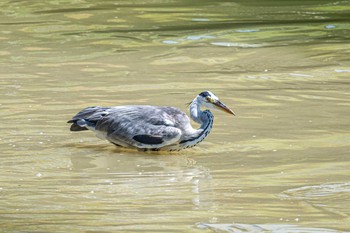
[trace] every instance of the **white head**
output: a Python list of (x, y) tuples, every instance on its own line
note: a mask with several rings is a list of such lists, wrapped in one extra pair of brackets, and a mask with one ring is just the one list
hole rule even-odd
[(235, 115), (235, 114), (233, 111), (220, 101), (218, 97), (211, 92), (209, 91), (203, 91), (205, 92), (201, 92), (196, 98), (199, 105), (210, 109), (218, 109), (230, 114)]

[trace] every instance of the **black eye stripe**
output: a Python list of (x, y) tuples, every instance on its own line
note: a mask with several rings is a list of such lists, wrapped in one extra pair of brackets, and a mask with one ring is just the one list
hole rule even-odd
[(208, 91), (203, 91), (205, 92), (201, 92), (199, 95), (203, 97), (209, 97), (210, 95)]

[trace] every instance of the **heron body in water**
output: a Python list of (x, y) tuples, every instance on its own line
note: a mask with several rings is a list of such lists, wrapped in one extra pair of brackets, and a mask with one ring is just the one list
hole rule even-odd
[[(174, 107), (167, 107), (143, 105), (135, 105), (108, 107), (100, 107), (98, 106), (85, 108), (74, 116), (68, 123), (72, 123), (70, 130), (74, 131), (91, 130), (95, 132), (97, 137), (105, 139), (118, 146), (143, 150), (163, 150), (174, 151), (192, 147), (196, 145), (207, 137), (211, 130), (213, 123), (214, 116), (208, 109), (215, 108), (222, 110), (227, 113), (234, 115), (236, 114), (224, 104), (210, 91), (205, 91), (201, 93), (189, 104), (190, 116), (192, 120), (200, 124), (200, 129), (195, 129), (191, 126), (189, 117), (182, 111)], [(201, 108), (207, 109), (202, 111)]]

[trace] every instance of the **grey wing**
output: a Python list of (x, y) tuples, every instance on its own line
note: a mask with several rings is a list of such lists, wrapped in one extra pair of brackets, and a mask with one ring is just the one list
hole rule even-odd
[(105, 133), (108, 140), (114, 143), (125, 147), (152, 148), (159, 148), (176, 143), (181, 139), (182, 131), (177, 126), (176, 121), (171, 114), (164, 109), (167, 107), (143, 106), (126, 106), (122, 107), (117, 107), (109, 109), (109, 114), (100, 119), (97, 123), (95, 130)]

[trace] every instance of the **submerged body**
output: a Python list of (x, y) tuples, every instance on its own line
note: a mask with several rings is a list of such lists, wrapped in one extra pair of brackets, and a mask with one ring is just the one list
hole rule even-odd
[(193, 147), (204, 139), (209, 133), (213, 124), (213, 115), (209, 110), (201, 111), (201, 106), (211, 107), (211, 105), (216, 106), (229, 113), (234, 114), (231, 110), (221, 103), (215, 95), (207, 91), (198, 95), (190, 104), (190, 114), (192, 119), (196, 122), (201, 124), (199, 129), (192, 128), (189, 117), (182, 111), (174, 107), (166, 107), (142, 105), (136, 105), (109, 107), (91, 107), (83, 109), (67, 123), (73, 123), (71, 126), (71, 131), (79, 131), (88, 129), (94, 131), (99, 138), (106, 139), (117, 146), (147, 150), (180, 150), (186, 148)]

